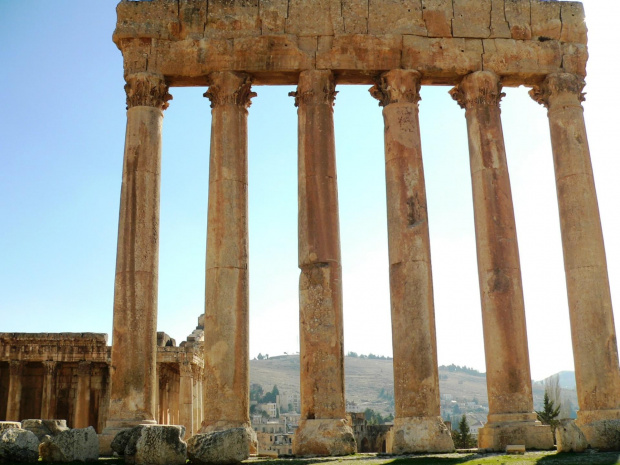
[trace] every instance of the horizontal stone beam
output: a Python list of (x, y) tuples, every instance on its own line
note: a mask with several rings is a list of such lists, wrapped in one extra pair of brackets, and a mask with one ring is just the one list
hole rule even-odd
[(255, 85), (296, 84), (300, 71), (314, 69), (332, 69), (338, 84), (371, 84), (380, 73), (393, 69), (416, 69), (422, 74), (422, 84), (454, 85), (465, 75), (473, 71), (490, 70), (499, 75), (506, 86), (531, 85), (539, 83), (550, 73), (565, 72), (584, 76), (587, 57), (587, 45), (576, 43), (566, 43), (556, 39), (540, 40), (441, 38), (422, 37), (413, 35), (382, 35), (354, 34), (348, 35), (301, 37), (287, 34), (229, 39), (174, 40), (135, 38), (118, 40), (118, 45), (124, 54), (125, 75), (146, 71), (163, 74), (169, 86), (207, 86), (206, 76), (213, 71), (242, 71), (253, 75)]

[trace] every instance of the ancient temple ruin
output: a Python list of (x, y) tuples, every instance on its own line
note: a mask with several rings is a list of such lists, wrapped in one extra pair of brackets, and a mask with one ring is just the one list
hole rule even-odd
[(523, 444), (530, 449), (548, 449), (554, 446), (550, 428), (537, 421), (533, 406), (522, 286), (515, 222), (500, 113), (503, 86), (529, 86), (531, 97), (548, 111), (554, 160), (580, 410), (577, 421), (592, 447), (620, 448), (616, 436), (605, 433), (620, 420), (620, 374), (606, 262), (582, 106), (587, 57), (585, 15), (580, 2), (523, 0), (155, 0), (119, 2), (114, 41), (123, 54), (127, 99), (127, 122), (116, 270), (110, 399), (104, 437), (132, 425), (157, 423), (157, 365), (159, 354), (156, 339), (161, 142), (163, 115), (175, 86), (203, 86), (212, 109), (207, 247), (202, 432), (249, 426), (248, 345), (249, 332), (248, 273), (247, 115), (252, 96), (264, 85), (297, 85), (291, 103), (298, 107), (300, 322), (302, 419), (292, 447), (296, 455), (333, 455), (353, 453), (357, 447), (345, 418), (341, 265), (333, 113), (338, 84), (367, 85), (383, 109), (384, 120), (396, 417), (393, 430), (393, 453), (452, 451), (453, 443), (439, 415), (439, 392), (429, 239), (418, 113), (420, 85), (452, 85), (451, 96), (465, 112), (469, 143), (490, 414), (478, 436), (482, 449), (503, 450), (507, 444)]

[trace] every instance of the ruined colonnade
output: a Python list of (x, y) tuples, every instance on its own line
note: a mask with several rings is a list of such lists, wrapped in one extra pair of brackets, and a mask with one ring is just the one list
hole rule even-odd
[[(356, 445), (345, 419), (341, 266), (333, 114), (336, 84), (375, 84), (370, 91), (384, 109), (389, 261), (394, 355), (395, 409), (393, 453), (452, 451), (452, 440), (439, 415), (439, 394), (429, 234), (418, 116), (420, 85), (455, 85), (450, 94), (464, 110), (468, 133), (489, 401), (488, 423), (479, 431), (480, 448), (501, 451), (508, 444), (523, 444), (530, 449), (553, 448), (551, 429), (538, 423), (533, 407), (522, 285), (514, 213), (500, 116), (501, 84), (533, 86), (532, 97), (548, 109), (555, 166), (580, 411), (577, 420), (592, 447), (620, 448), (605, 432), (610, 422), (620, 420), (620, 375), (604, 249), (581, 104), (585, 70), (585, 30), (581, 5), (574, 2), (511, 1), (504, 19), (481, 14), (470, 0), (455, 0), (452, 7), (429, 6), (415, 19), (396, 30), (382, 29), (387, 13), (377, 9), (331, 10), (328, 20), (313, 2), (291, 2), (285, 13), (270, 3), (258, 10), (250, 5), (233, 7), (192, 0), (182, 7), (171, 0), (120, 3), (115, 41), (124, 55), (128, 110), (115, 289), (113, 365), (108, 435), (129, 425), (155, 423), (155, 335), (162, 119), (171, 86), (206, 86), (212, 112), (207, 238), (203, 414), (203, 433), (249, 426), (249, 343), (247, 188), (247, 116), (254, 85), (296, 84), (295, 103), (298, 109), (298, 139), (301, 399), (302, 415), (292, 448), (297, 455), (341, 455), (355, 452)], [(338, 14), (356, 30), (351, 34), (338, 25)]]

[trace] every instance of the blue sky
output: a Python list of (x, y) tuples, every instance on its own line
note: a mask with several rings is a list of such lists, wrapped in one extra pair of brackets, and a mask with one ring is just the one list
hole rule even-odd
[[(0, 0), (0, 87), (4, 92), (0, 117), (0, 332), (111, 332), (114, 272), (125, 119), (121, 54), (110, 39), (115, 26), (117, 0), (40, 2)], [(298, 321), (296, 111), (287, 87), (256, 87), (249, 118), (251, 356), (298, 351)], [(344, 291), (345, 351), (391, 355), (382, 115), (367, 86), (339, 86), (335, 109)], [(439, 362), (466, 365), (485, 371), (465, 121), (463, 111), (450, 98), (447, 87), (423, 87), (420, 114), (431, 235)], [(536, 379), (573, 366), (556, 197), (546, 111), (527, 96), (527, 89), (506, 89), (502, 113), (516, 215), (525, 296), (532, 375)], [(195, 327), (198, 315), (203, 312), (210, 110), (203, 88), (172, 88), (174, 98), (165, 114), (162, 168), (158, 328), (182, 341)], [(620, 198), (618, 132), (620, 96), (614, 89), (619, 71), (615, 20), (620, 16), (620, 3), (585, 0), (590, 44), (586, 119), (605, 238), (613, 300), (620, 306), (620, 222), (616, 200)]]

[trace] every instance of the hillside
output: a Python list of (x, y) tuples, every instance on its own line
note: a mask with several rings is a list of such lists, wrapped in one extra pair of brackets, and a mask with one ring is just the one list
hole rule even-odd
[[(355, 410), (360, 411), (369, 408), (385, 414), (393, 411), (388, 400), (380, 397), (382, 392), (393, 393), (393, 369), (392, 360), (386, 360), (349, 357), (345, 357), (345, 387), (346, 401), (356, 403)], [(267, 359), (250, 361), (250, 382), (262, 385), (264, 389), (269, 390), (276, 384), (280, 391), (299, 391), (299, 355), (284, 355)], [(483, 405), (487, 404), (486, 378), (485, 374), (452, 366), (448, 367), (439, 368), (440, 386), (441, 396), (461, 401), (471, 401), (476, 400)], [(533, 387), (535, 409), (542, 409), (544, 390), (544, 382), (535, 382)], [(571, 402), (573, 406), (577, 405), (576, 390), (565, 389), (563, 393)]]

